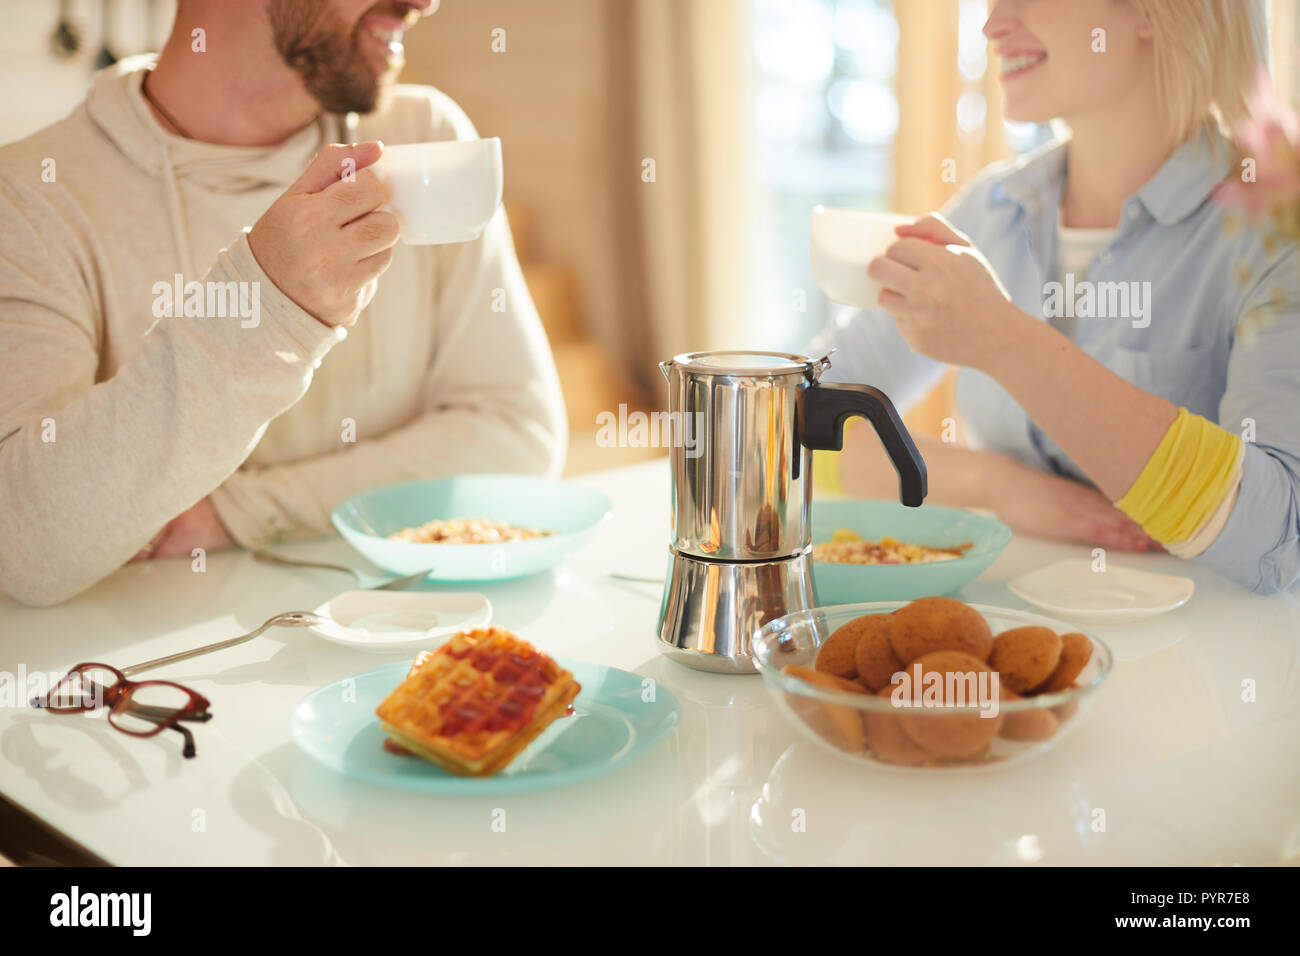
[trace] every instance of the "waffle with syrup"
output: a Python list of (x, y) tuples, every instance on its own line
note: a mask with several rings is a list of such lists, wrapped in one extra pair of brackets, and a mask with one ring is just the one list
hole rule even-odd
[(398, 745), (461, 776), (487, 776), (500, 771), (549, 725), (565, 713), (581, 688), (570, 672), (560, 667), (554, 660), (506, 630), (490, 626), (456, 634), (434, 652), (421, 652), (405, 680), (376, 709), (384, 728)]

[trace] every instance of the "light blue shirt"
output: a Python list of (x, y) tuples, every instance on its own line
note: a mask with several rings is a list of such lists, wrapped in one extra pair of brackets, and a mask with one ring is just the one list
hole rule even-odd
[[(1080, 279), (1092, 284), (1101, 315), (1075, 317), (1073, 337), (1077, 345), (1120, 376), (1247, 439), (1238, 498), (1223, 530), (1210, 548), (1194, 560), (1262, 594), (1289, 588), (1300, 576), (1300, 250), (1252, 225), (1232, 226), (1228, 212), (1210, 200), (1212, 188), (1228, 174), (1234, 153), (1227, 141), (1203, 138), (1184, 145), (1137, 194), (1125, 202), (1119, 229)], [(984, 254), (1019, 308), (1042, 319), (1064, 296), (1053, 271), (1058, 216), (1066, 164), (1065, 144), (1054, 141), (1028, 155), (988, 168), (950, 204), (945, 214)], [(914, 403), (938, 382), (946, 366), (910, 351), (885, 312), (873, 310), (841, 313), (818, 344), (838, 347), (825, 380), (863, 382), (883, 389), (901, 409)], [(1007, 454), (1029, 465), (1087, 482), (1087, 477), (991, 377), (964, 367), (957, 379), (956, 400), (971, 446)], [(1103, 283), (1120, 283), (1136, 294), (1125, 315), (1115, 316), (1118, 286)]]

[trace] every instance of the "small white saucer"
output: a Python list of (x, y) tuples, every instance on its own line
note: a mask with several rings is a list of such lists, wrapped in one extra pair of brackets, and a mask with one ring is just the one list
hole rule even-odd
[(1193, 579), (1111, 565), (1104, 571), (1093, 571), (1091, 559), (1077, 558), (1064, 560), (1035, 570), (1008, 582), (1009, 589), (1025, 601), (1060, 617), (1077, 622), (1118, 624), (1134, 622), (1176, 609), (1186, 603), (1194, 595)]
[(492, 620), (492, 606), (484, 594), (473, 592), (351, 590), (342, 592), (315, 609), (315, 613), (327, 619), (327, 624), (307, 628), (317, 635), (337, 644), (362, 649), (387, 651), (431, 648), (442, 638), (462, 630), (485, 626)]

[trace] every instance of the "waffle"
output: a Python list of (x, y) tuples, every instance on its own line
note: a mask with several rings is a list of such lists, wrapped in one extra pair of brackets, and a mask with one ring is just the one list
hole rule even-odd
[(488, 627), (456, 634), (434, 652), (421, 652), (406, 679), (375, 710), (384, 727), (398, 745), (454, 773), (465, 776), (488, 776), (501, 770), (558, 717), (564, 714), (581, 688), (571, 674), (546, 655), (502, 628)]

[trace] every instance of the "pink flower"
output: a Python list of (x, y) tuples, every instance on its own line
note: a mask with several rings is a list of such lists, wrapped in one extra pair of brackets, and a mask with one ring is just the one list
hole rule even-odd
[(1235, 126), (1233, 136), (1238, 152), (1236, 173), (1216, 190), (1214, 199), (1224, 205), (1239, 207), (1254, 215), (1268, 215), (1280, 225), (1296, 223), (1300, 214), (1300, 115), (1278, 95), (1267, 69), (1261, 68), (1248, 101), (1249, 117)]

